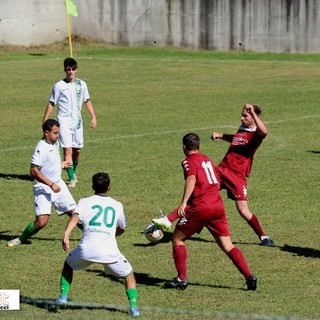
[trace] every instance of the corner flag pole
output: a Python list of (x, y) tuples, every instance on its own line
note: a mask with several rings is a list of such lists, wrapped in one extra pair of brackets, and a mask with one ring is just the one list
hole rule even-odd
[(72, 41), (71, 33), (70, 18), (68, 12), (67, 15), (67, 23), (68, 35), (69, 45), (70, 57), (73, 58), (73, 54)]
[(72, 40), (71, 33), (70, 16), (74, 16), (77, 17), (78, 15), (77, 8), (73, 0), (65, 0), (66, 8), (67, 25), (68, 33), (69, 45), (70, 55), (71, 59), (73, 57)]

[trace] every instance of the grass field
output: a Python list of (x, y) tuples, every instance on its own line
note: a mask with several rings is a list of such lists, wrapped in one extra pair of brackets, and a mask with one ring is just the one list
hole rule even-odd
[[(89, 128), (88, 114), (83, 110), (85, 126), (85, 144), (78, 170), (79, 184), (72, 192), (76, 200), (91, 194), (91, 175), (98, 171), (108, 171), (111, 177), (112, 196), (124, 203), (127, 219), (127, 232), (118, 239), (119, 247), (134, 266), (139, 290), (139, 302), (145, 319), (319, 319), (320, 308), (319, 177), (320, 146), (319, 139), (319, 123), (320, 119), (319, 92), (320, 56), (312, 55), (197, 52), (155, 48), (110, 48), (83, 46), (75, 44), (74, 52), (79, 64), (78, 76), (87, 82), (98, 119), (98, 127), (94, 130)], [(36, 142), (42, 137), (41, 122), (53, 84), (64, 76), (62, 63), (69, 49), (56, 50), (43, 47), (9, 53), (0, 46), (0, 85), (2, 89), (0, 159), (1, 216), (0, 243), (1, 289), (20, 289), (23, 299), (55, 299), (59, 294), (60, 273), (66, 253), (61, 249), (61, 240), (67, 219), (53, 214), (48, 226), (32, 239), (31, 244), (10, 248), (6, 246), (7, 241), (19, 235), (33, 216), (32, 182), (29, 176), (30, 159)], [(238, 214), (232, 201), (222, 192), (227, 210), (233, 241), (244, 253), (254, 273), (260, 279), (257, 292), (246, 292), (243, 278), (205, 231), (187, 242), (189, 253), (189, 288), (184, 292), (161, 289), (162, 283), (176, 275), (171, 253), (170, 233), (157, 245), (149, 244), (141, 232), (151, 219), (158, 216), (160, 208), (165, 214), (178, 205), (182, 195), (183, 179), (180, 162), (183, 158), (181, 139), (184, 134), (193, 131), (198, 133), (202, 140), (202, 152), (210, 155), (217, 164), (226, 152), (228, 144), (222, 141), (212, 142), (209, 137), (212, 131), (234, 133), (239, 125), (242, 105), (247, 102), (258, 104), (262, 109), (262, 118), (268, 126), (269, 134), (256, 155), (249, 184), (250, 207), (257, 215), (266, 232), (275, 240), (276, 246), (272, 248), (261, 247), (255, 235)], [(0, 311), (0, 319), (127, 319), (127, 301), (122, 283), (102, 275), (101, 267), (95, 266), (75, 274), (70, 294), (71, 301), (87, 304), (85, 309), (67, 309), (55, 314), (49, 313), (42, 303), (22, 303), (20, 311)], [(80, 231), (74, 230), (72, 246), (76, 246), (81, 236)], [(87, 307), (94, 304), (105, 307), (96, 309)]]

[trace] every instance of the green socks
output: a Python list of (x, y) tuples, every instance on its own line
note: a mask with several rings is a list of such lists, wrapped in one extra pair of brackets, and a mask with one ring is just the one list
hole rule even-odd
[(67, 297), (69, 292), (72, 280), (72, 277), (71, 279), (67, 279), (62, 275), (61, 274), (60, 284), (61, 296), (66, 297)]
[(77, 167), (79, 163), (79, 161), (75, 161), (67, 170), (67, 173), (70, 180), (75, 180), (75, 172)]
[(23, 232), (19, 237), (19, 239), (22, 243), (29, 239), (30, 237), (38, 232), (38, 230), (35, 230), (34, 226), (34, 222), (30, 222), (27, 226), (25, 230)]
[(72, 165), (67, 169), (67, 173), (70, 180), (75, 180), (74, 173), (74, 165)]
[(137, 308), (137, 304), (138, 294), (137, 289), (127, 289), (126, 293), (128, 298), (129, 302), (131, 308)]
[(74, 161), (73, 164), (73, 166), (74, 174), (79, 163), (79, 161)]

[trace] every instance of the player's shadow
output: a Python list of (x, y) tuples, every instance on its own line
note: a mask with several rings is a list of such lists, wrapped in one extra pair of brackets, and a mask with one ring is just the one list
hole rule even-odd
[[(31, 245), (33, 240), (40, 241), (52, 241), (52, 242), (56, 241), (61, 242), (62, 240), (62, 238), (53, 238), (35, 237), (34, 236), (25, 243), (22, 244), (25, 245)], [(18, 237), (21, 233), (16, 235), (8, 234), (4, 234), (9, 232), (11, 231), (7, 230), (5, 231), (1, 231), (0, 234), (0, 240), (9, 241), (14, 239)], [(78, 238), (71, 238), (72, 241), (80, 241), (80, 239)]]
[[(162, 239), (158, 242), (149, 242), (146, 238), (146, 243), (137, 243), (133, 244), (134, 246), (139, 247), (151, 247), (156, 245), (160, 245), (166, 243), (170, 243), (172, 238), (173, 232), (164, 232), (164, 235)], [(210, 243), (214, 242), (213, 240), (209, 240), (198, 237), (194, 236), (196, 237), (191, 237), (186, 241), (191, 241), (206, 242)], [(140, 232), (143, 237), (144, 233), (142, 232)]]
[(280, 249), (283, 251), (292, 253), (296, 255), (297, 256), (301, 256), (315, 258), (320, 258), (320, 250), (318, 250), (310, 248), (303, 247), (291, 246), (286, 244)]
[(316, 154), (319, 154), (320, 152), (320, 150), (309, 150), (308, 152)]
[[(6, 231), (1, 231), (0, 234), (0, 242), (1, 240), (6, 241), (10, 241), (18, 237), (21, 233), (16, 235), (9, 234), (5, 234), (5, 233), (9, 233), (10, 231), (8, 230), (4, 230)], [(31, 244), (31, 242), (29, 241), (26, 243), (24, 244)]]
[[(61, 239), (52, 238), (48, 238), (32, 237), (32, 238), (27, 240), (27, 241), (22, 244), (25, 245), (31, 245), (34, 240), (39, 241), (61, 241)], [(0, 240), (9, 241), (10, 241), (20, 236), (21, 234), (22, 233), (15, 235), (3, 235), (1, 232), (0, 236)], [(6, 232), (8, 232), (7, 230)]]
[[(149, 286), (157, 286), (161, 288), (163, 288), (163, 283), (166, 281), (168, 281), (168, 279), (166, 279), (154, 277), (149, 274), (143, 273), (136, 273), (135, 271), (135, 275), (137, 283), (141, 285), (141, 284)], [(192, 286), (210, 287), (214, 288), (218, 288), (231, 289), (231, 287), (225, 286), (219, 286), (215, 285), (207, 284), (196, 282), (189, 282), (189, 285)]]
[[(257, 241), (258, 242), (253, 242), (237, 241), (233, 241), (232, 239), (232, 243), (237, 246), (238, 245), (242, 245), (257, 246), (263, 247), (264, 245), (261, 243)], [(274, 245), (272, 246), (268, 247), (270, 248), (275, 248), (278, 246)]]
[[(166, 279), (162, 278), (154, 277), (152, 275), (145, 273), (134, 272), (135, 278), (136, 278), (136, 282), (140, 285), (152, 286), (157, 287), (164, 290), (163, 283), (171, 279)], [(193, 286), (208, 287), (218, 289), (227, 289), (246, 290), (246, 289), (227, 286), (218, 285), (202, 283), (198, 282), (189, 282), (189, 286)], [(119, 283), (124, 283), (124, 279), (116, 277), (111, 275), (107, 275), (101, 270), (94, 270), (86, 269), (86, 272), (90, 272), (95, 273), (99, 276), (107, 278), (111, 280), (112, 281)], [(169, 290), (171, 289), (167, 289), (165, 290)]]
[(55, 300), (49, 299), (51, 298), (38, 299), (22, 296), (20, 296), (20, 302), (28, 304), (41, 309), (44, 309), (50, 312), (56, 312), (60, 310), (58, 309), (69, 309), (73, 310), (86, 309), (90, 310), (97, 309), (101, 309), (110, 311), (114, 312), (118, 312), (127, 313), (127, 308), (125, 307), (110, 305), (101, 304), (93, 303), (84, 303), (72, 301), (68, 301), (68, 305), (66, 306), (60, 306), (56, 304)]
[(8, 174), (0, 173), (0, 178), (6, 179), (9, 180), (17, 179), (21, 180), (30, 181), (34, 181), (34, 180), (30, 175), (24, 174)]
[(8, 231), (10, 230), (4, 230), (6, 231), (1, 231), (0, 234), (0, 240), (9, 241), (17, 237), (18, 235), (15, 237), (14, 236), (5, 234), (6, 233), (10, 232)]
[[(134, 272), (134, 273), (137, 283), (142, 284), (149, 286), (161, 286), (162, 283), (168, 279), (165, 279), (153, 277), (149, 274), (143, 273)], [(95, 270), (88, 269), (84, 270), (87, 272), (96, 273), (98, 277), (99, 276), (107, 278), (114, 282), (123, 283), (124, 281), (123, 279), (115, 276), (105, 274), (104, 271), (100, 270)]]

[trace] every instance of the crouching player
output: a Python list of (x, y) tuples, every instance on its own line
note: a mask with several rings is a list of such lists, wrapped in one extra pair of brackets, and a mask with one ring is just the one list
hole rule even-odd
[(62, 272), (60, 283), (61, 295), (56, 301), (58, 305), (67, 305), (68, 301), (68, 296), (73, 276), (73, 270), (82, 270), (94, 263), (98, 263), (104, 266), (105, 273), (118, 277), (124, 277), (126, 292), (130, 305), (130, 316), (137, 317), (141, 315), (137, 305), (137, 293), (136, 282), (132, 267), (126, 258), (120, 253), (115, 237), (121, 235), (125, 230), (126, 222), (122, 204), (109, 196), (108, 195), (110, 188), (110, 180), (108, 174), (100, 172), (93, 175), (92, 180), (92, 187), (94, 191), (94, 195), (80, 199), (74, 213), (68, 222), (62, 243), (63, 248), (66, 252), (70, 247), (70, 235), (72, 231), (78, 223), (82, 224), (83, 228), (82, 238), (80, 244), (66, 258)]

